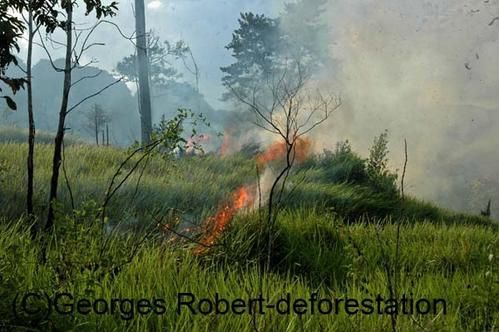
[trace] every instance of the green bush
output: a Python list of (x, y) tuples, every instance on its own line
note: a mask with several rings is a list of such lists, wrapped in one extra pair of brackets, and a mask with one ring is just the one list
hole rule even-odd
[(388, 142), (387, 137), (388, 133), (384, 132), (379, 136), (374, 139), (373, 145), (370, 150), (370, 155), (368, 159), (364, 159), (352, 151), (349, 141), (339, 142), (334, 151), (325, 150), (323, 154), (316, 156), (298, 168), (304, 171), (318, 170), (312, 178), (314, 182), (333, 184), (343, 184), (356, 185), (368, 187), (376, 193), (384, 194), (388, 197), (395, 197), (398, 195), (397, 180), (397, 174), (388, 169), (388, 150), (387, 146)]
[(325, 170), (325, 180), (332, 183), (366, 184), (368, 177), (365, 167), (365, 161), (359, 156), (353, 152), (352, 152), (350, 144), (348, 141), (338, 143), (334, 152), (329, 151), (325, 151), (320, 164)]
[(374, 138), (373, 144), (370, 150), (369, 160), (367, 160), (366, 169), (369, 179), (370, 186), (376, 190), (376, 191), (385, 193), (391, 196), (396, 196), (398, 193), (397, 182), (397, 174), (392, 172), (388, 168), (388, 156), (389, 152), (388, 147), (388, 132), (386, 129), (385, 132)]

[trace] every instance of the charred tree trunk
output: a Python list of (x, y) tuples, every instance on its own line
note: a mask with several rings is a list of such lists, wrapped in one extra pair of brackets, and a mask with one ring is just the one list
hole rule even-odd
[[(35, 124), (33, 112), (32, 80), (32, 60), (33, 40), (35, 32), (33, 26), (33, 14), (31, 8), (31, 1), (30, 3), (28, 17), (28, 42), (27, 65), (27, 100), (28, 122), (29, 126), (28, 143), (27, 170), (27, 183), (26, 210), (30, 222), (34, 222), (33, 194), (34, 190), (34, 152), (35, 130)], [(32, 224), (32, 237), (36, 234), (38, 227)]]
[(50, 231), (54, 223), (54, 204), (57, 197), (57, 193), (59, 177), (59, 173), (62, 160), (62, 154), (65, 126), (65, 121), (68, 109), (69, 95), (71, 84), (72, 62), (72, 48), (73, 44), (72, 35), (72, 28), (73, 26), (72, 19), (73, 10), (71, 2), (66, 5), (65, 9), (67, 20), (65, 29), (66, 37), (66, 48), (64, 74), (64, 80), (62, 98), (57, 132), (55, 140), (54, 152), (52, 166), (52, 173), (50, 185), (49, 207), (47, 219), (45, 226), (45, 231)]
[(150, 97), (149, 76), (149, 63), (147, 51), (147, 43), (146, 32), (145, 15), (144, 0), (135, 0), (135, 7), (136, 16), (135, 18), (136, 28), (137, 62), (137, 67), (139, 83), (139, 108), (141, 120), (141, 136), (142, 144), (145, 145), (149, 143), (152, 130), (151, 101)]

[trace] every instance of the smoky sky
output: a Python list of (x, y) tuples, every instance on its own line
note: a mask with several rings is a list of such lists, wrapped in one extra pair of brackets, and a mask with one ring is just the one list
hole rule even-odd
[[(407, 139), (409, 145), (408, 192), (424, 198), (435, 200), (449, 207), (470, 209), (471, 189), (478, 182), (479, 201), (488, 197), (499, 200), (499, 155), (496, 150), (499, 138), (499, 20), (494, 20), (499, 14), (498, 0), (441, 0), (435, 1), (391, 0), (329, 0), (323, 18), (329, 32), (328, 40), (322, 41), (333, 59), (334, 66), (323, 71), (317, 82), (319, 88), (342, 95), (343, 105), (315, 134), (317, 149), (333, 148), (336, 141), (350, 139), (354, 148), (365, 156), (374, 136), (388, 128), (390, 134), (391, 166), (399, 169), (403, 162), (403, 140)], [(191, 47), (200, 69), (200, 90), (214, 108), (228, 109), (232, 106), (219, 101), (224, 90), (220, 81), (222, 74), (219, 68), (232, 63), (231, 53), (223, 47), (230, 42), (240, 12), (252, 11), (274, 17), (283, 11), (283, 1), (255, 0), (146, 0), (148, 29), (154, 29), (161, 38), (173, 41), (182, 39)], [(104, 69), (113, 69), (121, 58), (133, 52), (133, 45), (118, 34), (114, 28), (106, 27), (95, 33), (94, 41), (104, 42), (106, 46), (93, 49), (88, 58), (95, 58)], [(126, 35), (134, 31), (133, 1), (121, 1), (119, 15), (113, 19)], [(74, 21), (90, 24), (91, 20), (80, 15)], [(45, 57), (39, 48), (34, 57)], [(289, 27), (291, 33), (300, 26)], [(192, 80), (186, 72), (185, 79)]]
[[(353, 1), (339, 0), (330, 3), (326, 17), (331, 29), (330, 53), (337, 61), (337, 70), (323, 78), (323, 87), (333, 87), (343, 95), (344, 104), (341, 110), (317, 135), (323, 146), (331, 146), (335, 141), (350, 138), (356, 151), (366, 151), (374, 136), (386, 129), (390, 131), (392, 167), (400, 169), (403, 162), (403, 140), (407, 139), (409, 146), (408, 190), (412, 193), (428, 199), (437, 200), (447, 206), (460, 209), (472, 209), (476, 212), (480, 204), (485, 205), (487, 199), (498, 200), (499, 156), (496, 149), (499, 138), (499, 24), (493, 20), (499, 15), (498, 1), (455, 1), (365, 0)], [(481, 202), (470, 203), (479, 195)]]
[[(191, 48), (200, 70), (200, 90), (205, 96), (208, 102), (215, 108), (224, 108), (219, 100), (223, 90), (221, 83), (222, 74), (219, 68), (232, 62), (230, 54), (224, 47), (231, 41), (232, 33), (238, 26), (239, 13), (250, 11), (265, 14), (271, 16), (276, 16), (281, 5), (264, 0), (145, 0), (147, 30), (152, 29), (164, 40), (172, 41), (184, 40)], [(118, 61), (125, 56), (133, 53), (133, 43), (123, 38), (117, 30), (109, 25), (102, 25), (92, 36), (93, 41), (106, 44), (105, 46), (92, 48), (87, 54), (86, 60), (99, 61), (96, 65), (109, 70), (114, 69)], [(125, 36), (131, 36), (134, 30), (134, 0), (124, 0), (119, 2), (119, 10), (118, 15), (110, 20), (118, 25)], [(81, 28), (90, 26), (96, 21), (83, 15), (80, 9), (74, 20)], [(41, 57), (46, 57), (45, 52), (38, 47), (34, 52), (35, 61)], [(63, 57), (62, 48), (56, 46), (51, 52), (56, 56)], [(185, 80), (194, 82), (194, 78), (188, 73), (184, 73)], [(64, 37), (59, 33), (55, 37), (62, 41)]]

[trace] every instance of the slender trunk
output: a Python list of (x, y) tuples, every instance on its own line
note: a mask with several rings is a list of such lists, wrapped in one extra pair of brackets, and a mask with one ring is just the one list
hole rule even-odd
[(63, 91), (57, 132), (55, 140), (54, 152), (52, 166), (52, 175), (50, 185), (49, 207), (47, 219), (45, 226), (45, 230), (48, 231), (53, 227), (54, 221), (54, 204), (57, 198), (57, 193), (60, 167), (62, 160), (62, 153), (65, 125), (65, 121), (67, 113), (71, 83), (72, 61), (71, 59), (73, 42), (72, 37), (72, 13), (73, 9), (71, 3), (66, 6), (67, 21), (66, 24), (66, 48)]
[[(27, 65), (27, 99), (28, 121), (29, 125), (28, 144), (27, 169), (27, 185), (26, 208), (28, 217), (31, 223), (34, 221), (33, 195), (34, 189), (34, 156), (35, 124), (33, 112), (32, 80), (32, 54), (34, 33), (33, 26), (33, 14), (31, 10), (31, 3), (30, 3), (28, 22), (28, 42)], [(35, 236), (37, 231), (38, 226), (32, 225), (32, 236)]]
[[(270, 270), (273, 237), (274, 227), (276, 220), (279, 207), (279, 204), (281, 200), (282, 194), (287, 176), (292, 166), (292, 162), (291, 155), (293, 151), (294, 147), (294, 143), (290, 144), (288, 140), (285, 140), (286, 146), (286, 165), (276, 178), (273, 183), (269, 194), (268, 211), (268, 217), (267, 221), (269, 226), (267, 254), (267, 259), (266, 266), (267, 270)], [(276, 193), (277, 186), (280, 180), (283, 179), (282, 188), (278, 195), (276, 204), (274, 204), (274, 197)]]
[(135, 0), (135, 6), (136, 16), (135, 21), (136, 25), (137, 53), (137, 65), (139, 84), (139, 108), (141, 120), (141, 136), (142, 144), (145, 145), (149, 143), (152, 130), (151, 101), (150, 97), (149, 76), (149, 63), (147, 51), (146, 29), (145, 16), (144, 0)]
[(98, 122), (98, 118), (97, 109), (95, 105), (94, 106), (94, 123), (95, 135), (96, 145), (99, 145), (98, 136), (98, 127), (99, 129)]
[(105, 143), (105, 134), (104, 130), (102, 130), (101, 135), (101, 143), (104, 147)]
[(107, 123), (106, 126), (106, 145), (109, 146), (109, 127)]

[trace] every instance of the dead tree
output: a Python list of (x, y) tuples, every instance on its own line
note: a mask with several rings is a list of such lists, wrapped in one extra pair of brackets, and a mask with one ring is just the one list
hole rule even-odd
[[(95, 139), (96, 145), (99, 145), (99, 133), (104, 131), (104, 130), (108, 131), (109, 116), (100, 105), (94, 104), (90, 112), (86, 114), (86, 121), (85, 125), (86, 129), (92, 132)], [(108, 139), (106, 144), (106, 142), (103, 138), (100, 143), (103, 145), (108, 145)]]
[(486, 206), (485, 210), (481, 210), (481, 216), (488, 217), (492, 216), (491, 215), (491, 201), (490, 198)]
[(268, 197), (266, 221), (269, 227), (269, 232), (267, 248), (267, 269), (270, 265), (274, 227), (282, 200), (286, 182), (299, 152), (297, 148), (307, 135), (329, 118), (330, 114), (341, 106), (341, 98), (330, 94), (326, 96), (317, 91), (313, 91), (307, 87), (308, 77), (299, 66), (293, 72), (285, 71), (276, 79), (269, 81), (264, 92), (254, 88), (251, 98), (240, 95), (235, 89), (231, 89), (238, 100), (248, 107), (255, 116), (254, 124), (260, 128), (278, 137), (279, 141), (283, 144), (285, 153), (284, 157), (285, 163), (273, 181)]

